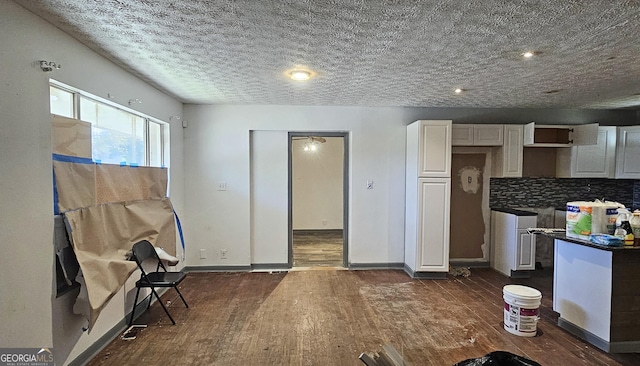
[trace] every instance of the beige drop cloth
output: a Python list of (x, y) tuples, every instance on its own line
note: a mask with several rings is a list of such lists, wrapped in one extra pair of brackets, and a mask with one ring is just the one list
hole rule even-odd
[(126, 259), (126, 254), (137, 241), (145, 239), (166, 250), (170, 254), (175, 255), (175, 229), (173, 211), (169, 198), (159, 200), (150, 200), (104, 204), (67, 212), (65, 214), (70, 230), (72, 244), (86, 284), (90, 308), (89, 330), (93, 327), (100, 312), (108, 302), (120, 289), (137, 267), (135, 262)]
[(135, 167), (106, 164), (89, 164), (60, 161), (52, 161), (54, 170), (58, 195), (58, 207), (61, 212), (92, 206), (97, 204), (152, 199), (161, 199), (166, 196), (168, 181), (166, 168), (148, 167)]
[(175, 256), (176, 248), (176, 234), (173, 209), (170, 201), (166, 196), (168, 179), (166, 168), (120, 166), (116, 165), (60, 161), (54, 160), (53, 164), (59, 209), (66, 219), (72, 245), (83, 275), (89, 303), (89, 331), (91, 330), (104, 306), (121, 288), (137, 267), (135, 263), (126, 259), (126, 254), (130, 251), (133, 244), (141, 240), (148, 240), (157, 247), (161, 247), (168, 253)]

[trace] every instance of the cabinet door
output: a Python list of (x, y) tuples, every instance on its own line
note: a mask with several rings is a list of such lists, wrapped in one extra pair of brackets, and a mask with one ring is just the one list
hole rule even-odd
[(450, 177), (451, 161), (451, 133), (452, 121), (448, 120), (431, 120), (427, 121), (421, 121), (419, 138), (419, 177)]
[(504, 144), (502, 150), (502, 177), (522, 177), (523, 147), (523, 126), (511, 125), (504, 125)]
[(474, 125), (473, 132), (473, 144), (476, 146), (503, 146), (503, 132), (504, 130), (503, 125)]
[(450, 202), (451, 180), (439, 178), (419, 178), (419, 185), (418, 196), (419, 208), (418, 222), (417, 265), (417, 271), (447, 272), (449, 268), (449, 244), (450, 216)]
[(535, 269), (535, 235), (529, 234), (526, 229), (518, 229), (517, 238), (517, 263), (516, 270), (531, 270)]
[(596, 145), (592, 145), (576, 146), (572, 147), (571, 168), (571, 176), (578, 178), (613, 178), (614, 174), (616, 141), (616, 127), (599, 127)]
[(474, 125), (464, 124), (452, 124), (452, 146), (472, 146), (474, 143)]
[(619, 127), (618, 132), (618, 137), (616, 155), (616, 178), (629, 179), (640, 179), (640, 151), (640, 126), (632, 126), (628, 127)]
[(596, 145), (599, 131), (599, 123), (591, 123), (593, 124), (578, 125), (572, 126), (573, 131), (571, 134), (571, 142), (573, 146), (582, 145)]

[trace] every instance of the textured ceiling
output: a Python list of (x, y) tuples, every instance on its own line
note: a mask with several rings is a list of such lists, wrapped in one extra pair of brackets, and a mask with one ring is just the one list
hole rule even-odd
[[(123, 67), (184, 102), (197, 103), (386, 106), (533, 108), (640, 108), (640, 1), (594, 0), (485, 0), (481, 1), (347, 0), (298, 1), (226, 0), (143, 0), (25, 0), (17, 2)], [(284, 72), (295, 67), (305, 67), (316, 73), (315, 77), (304, 83), (289, 80)], [(537, 56), (526, 60), (520, 55), (527, 50), (537, 51)], [(458, 96), (451, 91), (460, 87), (466, 91)]]

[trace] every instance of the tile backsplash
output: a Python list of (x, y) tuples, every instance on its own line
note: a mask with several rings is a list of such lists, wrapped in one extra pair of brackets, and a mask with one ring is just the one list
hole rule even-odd
[(620, 202), (626, 206), (635, 209), (640, 209), (640, 180), (616, 179), (599, 179), (593, 178), (589, 179), (547, 178), (490, 178), (490, 207), (504, 207), (508, 208), (527, 207), (533, 208), (540, 207), (551, 207), (562, 208), (566, 206), (566, 202), (573, 201), (592, 201), (596, 199)]

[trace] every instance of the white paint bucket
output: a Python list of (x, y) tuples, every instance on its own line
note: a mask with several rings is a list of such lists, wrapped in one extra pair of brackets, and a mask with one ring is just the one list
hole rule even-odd
[(541, 301), (542, 295), (540, 291), (529, 287), (518, 285), (507, 285), (503, 287), (504, 310), (504, 328), (509, 332), (516, 335), (528, 337), (532, 337), (536, 335), (537, 329), (537, 322), (539, 318), (539, 308)]

